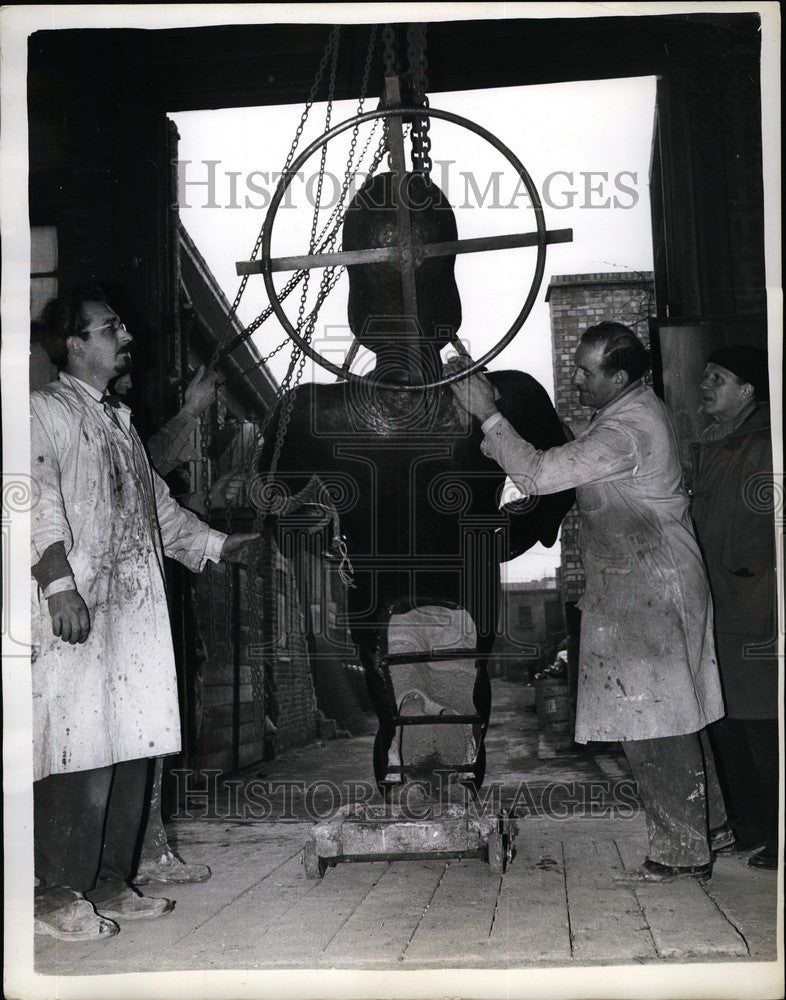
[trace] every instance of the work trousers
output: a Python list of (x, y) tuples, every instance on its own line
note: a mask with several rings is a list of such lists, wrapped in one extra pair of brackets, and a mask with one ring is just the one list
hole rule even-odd
[(723, 718), (709, 727), (709, 734), (715, 754), (721, 783), (731, 815), (731, 821), (740, 847), (754, 847), (766, 841), (769, 853), (777, 854), (778, 790), (778, 732), (776, 719), (743, 719)]
[(148, 806), (147, 821), (142, 831), (140, 854), (140, 861), (157, 864), (166, 856), (170, 848), (163, 823), (162, 806), (163, 757), (160, 757), (151, 762), (151, 782)]
[(73, 899), (72, 889), (81, 892), (96, 905), (121, 892), (135, 871), (140, 830), (146, 808), (149, 766), (148, 759), (136, 759), (96, 769), (52, 775), (34, 783), (34, 846), (35, 872), (41, 886), (36, 889), (36, 913), (56, 908)]
[(706, 734), (692, 733), (684, 735), (623, 742), (622, 746), (638, 789), (639, 797), (645, 810), (649, 843), (648, 858), (665, 865), (684, 866), (703, 865), (711, 860), (708, 837), (709, 831), (726, 823), (726, 813), (719, 781)]

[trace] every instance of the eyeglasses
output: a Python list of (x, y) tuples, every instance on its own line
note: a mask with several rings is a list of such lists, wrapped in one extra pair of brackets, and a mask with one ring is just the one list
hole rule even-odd
[(83, 331), (86, 333), (100, 332), (108, 329), (117, 334), (130, 334), (125, 324), (119, 320), (111, 320), (106, 323), (96, 328), (88, 328)]

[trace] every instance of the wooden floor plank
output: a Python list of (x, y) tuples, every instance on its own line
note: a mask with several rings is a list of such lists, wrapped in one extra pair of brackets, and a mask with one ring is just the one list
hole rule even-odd
[[(651, 930), (659, 957), (674, 960), (683, 960), (697, 958), (748, 957), (747, 943), (697, 880), (690, 879), (666, 883), (642, 884), (634, 890)], [(620, 851), (626, 868), (636, 868), (641, 862), (640, 856), (632, 852), (628, 844), (620, 844)]]
[[(651, 921), (652, 956), (642, 959), (645, 976), (687, 958), (704, 963), (708, 995), (714, 995), (711, 976), (727, 960), (752, 977), (775, 953), (775, 873), (748, 870), (744, 858), (720, 857), (706, 891), (692, 883), (676, 883), (665, 897), (662, 885), (635, 890), (612, 883), (615, 841), (628, 868), (640, 864), (648, 851), (645, 818), (641, 809), (628, 818), (620, 808), (598, 809), (590, 782), (615, 782), (624, 762), (606, 749), (541, 761), (534, 757), (539, 739), (534, 717), (519, 707), (520, 685), (505, 684), (495, 692), (496, 710), (507, 704), (505, 721), (489, 734), (489, 781), (503, 779), (510, 800), (525, 787), (542, 813), (528, 816), (527, 796), (520, 799), (519, 853), (500, 883), (482, 862), (397, 862), (386, 867), (376, 883), (372, 865), (341, 866), (328, 871), (323, 882), (308, 881), (298, 858), (311, 826), (302, 793), (292, 797), (297, 823), (223, 818), (181, 818), (167, 829), (186, 861), (211, 865), (214, 878), (200, 886), (148, 886), (147, 893), (177, 899), (175, 912), (157, 920), (126, 924), (118, 937), (102, 942), (69, 944), (35, 936), (41, 971), (62, 976), (200, 969), (279, 969), (312, 963), (322, 968), (401, 969), (581, 965), (623, 960), (608, 942), (614, 918), (629, 913), (629, 927), (614, 931), (636, 953), (643, 912)], [(286, 753), (244, 777), (288, 782), (332, 781), (337, 785), (369, 771), (372, 737), (326, 742)], [(546, 790), (557, 780), (575, 789), (564, 816), (547, 808)], [(562, 844), (567, 856), (576, 951), (571, 955)], [(645, 909), (620, 910), (620, 900), (629, 900), (634, 891)], [(743, 936), (750, 943), (750, 957), (740, 947)], [(590, 936), (596, 924), (604, 929), (600, 938)], [(527, 732), (517, 730), (526, 714)]]
[(295, 904), (286, 910), (260, 938), (254, 950), (254, 960), (265, 967), (313, 968), (321, 964), (323, 951), (334, 938), (366, 898), (387, 869), (387, 864), (383, 862), (344, 864), (328, 870), (323, 880), (311, 883), (310, 891), (299, 896)]
[(497, 901), (501, 878), (491, 873), (488, 865), (481, 861), (472, 859), (464, 861), (450, 861), (432, 899), (403, 955), (402, 965), (417, 963), (454, 965), (484, 959)]
[(613, 877), (623, 870), (614, 842), (607, 840), (595, 841), (587, 839), (562, 841), (573, 958), (580, 961), (602, 960), (635, 961), (656, 957), (655, 942), (632, 889), (614, 882)]
[[(185, 942), (197, 935), (201, 927), (221, 922), (221, 913), (231, 912), (237, 900), (254, 885), (260, 883), (295, 856), (298, 848), (291, 840), (287, 843), (258, 841), (257, 845), (245, 844), (198, 849), (193, 845), (188, 854), (189, 862), (210, 864), (214, 874), (208, 882), (188, 885), (151, 884), (142, 888), (144, 895), (168, 897), (177, 901), (174, 911), (154, 921), (122, 921), (120, 934), (109, 940), (66, 944), (54, 942), (54, 948), (36, 950), (36, 970), (43, 974), (77, 974), (97, 957), (106, 973), (124, 971), (138, 963), (140, 954), (144, 955), (146, 962), (168, 968), (188, 967), (177, 965), (192, 951)], [(201, 961), (205, 955), (201, 944), (194, 952)]]
[(313, 889), (314, 883), (306, 879), (299, 853), (267, 876), (250, 886), (224, 910), (218, 912), (180, 940), (162, 956), (160, 966), (167, 969), (259, 967), (256, 955), (265, 936), (284, 919), (287, 912), (305, 895)]
[[(389, 864), (377, 883), (325, 948), (322, 957), (322, 962), (339, 966), (384, 963), (393, 968), (400, 962), (409, 941), (416, 929), (445, 871), (446, 861), (396, 861)], [(340, 877), (341, 865), (334, 869), (336, 879)]]
[(706, 884), (706, 892), (723, 911), (745, 939), (750, 951), (750, 957), (759, 961), (774, 961), (777, 955), (777, 873), (773, 871), (762, 871), (748, 868), (746, 856), (722, 855), (716, 859), (712, 879)]
[(560, 845), (541, 833), (529, 834), (525, 823), (516, 841), (516, 855), (505, 874), (497, 903), (496, 913), (488, 944), (487, 953), (490, 962), (515, 966), (532, 962), (569, 960), (571, 956), (569, 923)]

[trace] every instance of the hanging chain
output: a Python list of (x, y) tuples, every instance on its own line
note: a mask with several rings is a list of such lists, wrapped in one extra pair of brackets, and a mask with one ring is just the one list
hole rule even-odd
[[(203, 513), (205, 521), (209, 526), (212, 512), (210, 458), (208, 453), (209, 425), (213, 405), (218, 409), (218, 389), (217, 384), (214, 389), (214, 400), (212, 406), (203, 411), (199, 420), (201, 471), (201, 479), (200, 483), (203, 506)], [(213, 565), (205, 565), (205, 575), (209, 624), (209, 632), (212, 643), (214, 656), (218, 658), (218, 637), (215, 610), (213, 580)], [(226, 648), (228, 654), (229, 646), (228, 642)]]
[[(319, 175), (309, 242), (309, 254), (314, 254), (317, 243), (317, 231), (327, 152), (327, 143), (321, 149)], [(336, 42), (332, 50), (332, 55), (328, 97), (326, 109), (324, 131), (329, 131), (334, 97), (338, 51), (338, 34), (340, 28), (334, 28)], [(307, 268), (302, 281), (300, 302), (298, 310), (297, 329), (300, 336), (307, 341), (310, 337), (310, 332), (304, 332), (306, 324), (305, 313), (311, 271)], [(296, 344), (285, 381), (280, 388), (282, 394), (289, 389), (295, 364), (303, 350)], [(270, 483), (275, 472), (280, 445), (277, 436), (277, 446), (273, 458), (274, 462), (268, 479)], [(297, 375), (295, 385), (299, 384), (305, 362), (305, 355), (297, 368)], [(291, 396), (287, 394), (283, 406), (291, 410), (292, 402)]]
[(386, 76), (391, 75), (395, 75), (396, 53), (395, 48), (395, 32), (392, 25), (388, 23), (384, 26), (382, 35), (383, 45), (383, 58)]
[[(300, 383), (305, 368), (306, 354), (299, 345), (294, 345), (287, 372), (279, 387), (278, 395), (281, 400), (281, 412), (270, 467), (267, 471), (265, 496), (267, 496), (275, 476), (281, 452), (294, 405), (294, 390)], [(303, 278), (297, 323), (298, 333), (307, 345), (312, 337), (318, 312), (328, 291), (329, 280), (335, 268), (325, 268), (315, 307), (306, 318), (305, 313), (310, 274), (308, 269)], [(328, 144), (324, 144), (321, 151), (319, 180), (315, 200), (309, 244), (309, 254), (314, 254), (318, 241), (317, 231)], [(330, 37), (335, 37), (332, 54), (324, 132), (329, 131), (334, 100), (338, 52), (339, 26)], [(267, 503), (263, 502), (259, 507), (255, 521), (255, 529), (261, 531), (267, 512)]]
[[(343, 218), (338, 216), (343, 206), (342, 199), (347, 194), (342, 186), (342, 195), (339, 199), (319, 238), (317, 252), (321, 253), (333, 249), (340, 229), (343, 224)], [(230, 353), (238, 346), (253, 335), (274, 312), (272, 305), (268, 305), (249, 325), (245, 327), (227, 347), (226, 353)], [(288, 336), (270, 352), (251, 365), (225, 380), (221, 385), (229, 384), (263, 365), (292, 341)], [(305, 277), (306, 268), (294, 273), (278, 295), (278, 301), (282, 303)], [(349, 184), (359, 171), (375, 133), (379, 128), (380, 120), (377, 118), (351, 173)], [(368, 168), (367, 176), (372, 177), (387, 152), (384, 137), (379, 142)], [(344, 267), (337, 269), (337, 275), (343, 273)]]
[[(225, 567), (226, 584), (225, 595), (225, 649), (228, 655), (233, 643), (232, 628), (233, 624), (234, 586), (234, 566), (228, 563)], [(232, 508), (231, 502), (226, 498), (224, 531), (228, 536), (233, 533)], [(227, 420), (225, 415), (224, 428), (227, 424)], [(211, 613), (212, 611), (212, 600), (211, 602)], [(237, 624), (239, 630), (239, 620)]]
[[(340, 28), (336, 27), (332, 31), (321, 61), (307, 102), (302, 114), (281, 175), (285, 177), (291, 166), (308, 117), (326, 68), (328, 59), (332, 56), (326, 131), (328, 131), (334, 93)], [(255, 725), (258, 735), (263, 736), (266, 725), (264, 686), (264, 672), (259, 663), (252, 663), (251, 675), (255, 712)], [(257, 591), (255, 581), (264, 578), (264, 544), (261, 538), (252, 557), (254, 571), (248, 578), (251, 589), (251, 600), (259, 622), (264, 612), (261, 596)], [(248, 275), (244, 275), (229, 313), (226, 326), (210, 362), (211, 367), (215, 364), (247, 284)], [(228, 654), (231, 642), (231, 614), (233, 587), (231, 569), (227, 569), (225, 647)], [(308, 271), (302, 275), (294, 274), (287, 284), (283, 299), (303, 279), (304, 285), (299, 321), (300, 326), (307, 291)], [(212, 634), (215, 647), (216, 632), (214, 618), (212, 578), (208, 578), (208, 595)], [(289, 389), (297, 351), (293, 354), (287, 374), (276, 395), (281, 395)], [(203, 493), (206, 514), (209, 520), (211, 505), (210, 491), (205, 478)], [(251, 259), (257, 259), (265, 230), (261, 229), (251, 254)], [(265, 512), (258, 511), (255, 521), (255, 529), (262, 533)], [(232, 508), (228, 502), (226, 509), (226, 528), (229, 535), (232, 525)], [(267, 355), (267, 361), (286, 345), (285, 341)], [(320, 204), (324, 162), (320, 174), (320, 192), (317, 196), (316, 205)], [(263, 314), (252, 327), (256, 328), (268, 317)], [(304, 357), (298, 368), (297, 382), (302, 375)], [(312, 253), (315, 234), (316, 221), (312, 227)], [(281, 450), (277, 439), (276, 454)], [(272, 306), (266, 312), (268, 316), (273, 312)], [(267, 418), (272, 417), (272, 406)]]
[[(357, 171), (368, 147), (379, 120), (377, 120), (355, 165), (355, 159), (360, 123), (356, 122), (352, 130), (349, 152), (341, 191), (335, 207), (328, 221), (328, 227), (337, 211), (343, 204), (351, 182)], [(373, 24), (369, 39), (361, 84), (361, 90), (356, 111), (358, 118), (363, 112), (376, 40), (377, 26)]]
[[(332, 54), (334, 71), (338, 50), (340, 26), (335, 26), (331, 31), (328, 41), (324, 50), (305, 105), (290, 149), (282, 173), (282, 178), (287, 174), (292, 163), (310, 112), (320, 87), (329, 60)], [(222, 335), (218, 339), (216, 348), (210, 360), (208, 367), (212, 368), (221, 352), (223, 344), (245, 290), (249, 275), (247, 274), (242, 277), (235, 297), (229, 311)], [(261, 228), (253, 248), (250, 259), (255, 261), (262, 245), (264, 228)]]
[[(377, 126), (377, 122), (368, 137), (353, 172), (352, 167), (356, 152), (359, 124), (354, 127), (341, 193), (336, 206), (320, 234), (316, 234), (327, 146), (323, 146), (320, 176), (310, 240), (310, 250), (312, 254), (318, 244), (320, 251), (334, 247), (343, 220), (338, 217), (352, 179), (366, 154)], [(292, 413), (294, 394), (292, 390), (301, 382), (307, 355), (295, 344), (288, 369), (277, 391), (277, 402), (283, 400), (272, 460), (267, 479), (268, 485), (272, 482)], [(316, 304), (307, 317), (304, 316), (309, 274), (307, 269), (292, 276), (283, 290), (281, 300), (292, 291), (301, 280), (303, 285), (297, 323), (299, 332), (307, 344), (311, 340), (319, 310), (327, 295), (335, 285), (343, 272), (344, 268), (326, 268), (321, 281)], [(325, 131), (329, 130), (335, 90), (339, 29), (334, 29), (322, 59), (309, 100), (300, 120), (285, 166), (285, 173), (291, 165), (319, 82), (323, 77), (328, 58), (332, 55), (328, 102), (326, 113)], [(369, 80), (377, 29), (373, 25), (369, 40), (357, 113), (362, 113)], [(270, 305), (243, 333), (248, 336), (263, 323), (273, 311)], [(375, 152), (369, 172), (373, 174), (384, 155), (384, 140)], [(276, 408), (275, 402), (270, 408), (259, 431), (260, 442)], [(286, 339), (252, 367), (256, 367), (273, 357), (288, 343)], [(258, 510), (254, 528), (261, 531), (266, 512), (264, 506)], [(210, 511), (209, 488), (205, 490), (205, 511)], [(251, 259), (258, 253), (261, 239), (257, 239)], [(242, 293), (241, 289), (233, 307), (233, 312)]]
[[(342, 208), (350, 185), (359, 170), (380, 123), (378, 118), (374, 123), (359, 156), (355, 156), (360, 124), (356, 124), (353, 128), (347, 165), (341, 190), (335, 206), (317, 239), (316, 252), (323, 253), (334, 249), (337, 237), (343, 223)], [(372, 25), (366, 55), (359, 99), (356, 114), (363, 114), (376, 43), (377, 25)], [(225, 354), (229, 354), (250, 337), (274, 312), (273, 305), (269, 305), (222, 349)], [(295, 288), (306, 278), (307, 270), (303, 269), (295, 272), (286, 283), (278, 295), (278, 301), (283, 302)], [(237, 373), (222, 384), (234, 381), (268, 361), (288, 343), (288, 338), (253, 365)], [(368, 175), (373, 175), (384, 155), (384, 144), (380, 143), (369, 168)], [(305, 119), (301, 116), (300, 132)], [(287, 164), (292, 162), (292, 149)], [(297, 146), (298, 137), (292, 147)], [(253, 257), (259, 248), (255, 247)]]
[[(383, 46), (384, 77), (396, 76), (396, 66), (397, 60), (395, 32), (391, 24), (386, 24), (382, 32)], [(390, 124), (387, 118), (383, 122), (383, 133), (388, 159), (388, 169), (393, 170), (392, 150), (390, 140)]]
[[(426, 26), (422, 23), (408, 25), (407, 34), (409, 69), (412, 82), (413, 104), (428, 108), (429, 103), (426, 91), (428, 86), (426, 47)], [(429, 176), (432, 165), (430, 154), (431, 143), (429, 135), (430, 119), (424, 115), (413, 122), (411, 131), (412, 151), (412, 167), (414, 172)]]
[[(353, 172), (359, 132), (359, 123), (354, 126), (341, 192), (335, 208), (321, 232), (317, 234), (319, 215), (327, 152), (326, 143), (322, 148), (318, 188), (316, 194), (309, 245), (309, 254), (334, 248), (342, 223), (341, 212), (350, 184), (365, 156), (378, 123), (371, 130)], [(273, 457), (266, 479), (269, 486), (274, 478), (283, 444), (291, 418), (294, 401), (294, 390), (302, 379), (307, 355), (298, 345), (294, 345), (287, 372), (277, 391), (277, 398), (282, 404), (273, 450)], [(302, 285), (297, 322), (298, 333), (307, 345), (312, 339), (320, 308), (343, 272), (343, 268), (330, 267), (324, 270), (314, 308), (305, 315), (310, 273), (308, 269), (296, 273), (289, 279), (278, 301), (282, 301), (301, 281)], [(329, 92), (324, 131), (329, 131), (335, 90), (339, 32), (337, 27), (332, 33), (321, 62), (309, 100), (303, 113), (283, 171), (284, 177), (291, 166), (312, 103), (331, 56)], [(340, 575), (346, 582), (351, 583), (352, 569), (344, 540), (341, 535), (335, 516), (333, 545), (341, 557)], [(357, 114), (362, 114), (372, 62), (377, 30), (375, 25), (370, 35)], [(263, 680), (258, 663), (252, 666), (252, 685), (255, 690), (255, 701), (260, 706), (264, 703)], [(238, 341), (245, 340), (273, 313), (270, 305), (242, 333)], [(228, 329), (247, 283), (247, 274), (242, 281), (228, 318)], [(255, 520), (255, 529), (261, 532), (267, 512), (267, 503), (259, 506)], [(254, 563), (257, 579), (262, 569), (263, 547), (260, 543), (256, 548)], [(370, 173), (374, 172), (384, 154), (384, 143), (380, 143), (372, 162)], [(286, 339), (252, 367), (265, 363), (287, 345)], [(251, 259), (257, 258), (263, 236), (261, 231), (252, 252)], [(276, 410), (275, 404), (269, 410), (262, 428), (263, 433)], [(257, 729), (264, 730), (264, 715), (256, 712)], [(231, 507), (227, 506), (227, 527), (231, 529)], [(205, 498), (206, 511), (211, 508), (208, 489)], [(211, 362), (215, 361), (222, 349), (219, 345)], [(258, 605), (258, 595), (254, 593), (251, 599)], [(231, 580), (228, 592), (228, 606), (231, 598)]]
[[(272, 482), (291, 416), (295, 394), (287, 391), (301, 382), (307, 355), (295, 344), (288, 371), (280, 387), (280, 396), (287, 392), (283, 404), (267, 481), (268, 487)], [(356, 173), (370, 143), (373, 133), (369, 136), (353, 173), (359, 123), (354, 126), (341, 192), (336, 205), (319, 238), (316, 233), (321, 186), (324, 173), (324, 155), (327, 147), (323, 145), (323, 155), (311, 235), (310, 249), (312, 253), (343, 204), (353, 177)], [(306, 343), (310, 343), (321, 306), (343, 272), (343, 267), (328, 267), (324, 269), (315, 305), (308, 316), (304, 318), (305, 304), (306, 276), (298, 316), (298, 332)], [(367, 91), (377, 27), (373, 27), (369, 42), (357, 113), (361, 115)], [(343, 219), (338, 218), (327, 237), (321, 243), (321, 248), (333, 249)], [(374, 172), (384, 154), (384, 146), (381, 142), (371, 163), (370, 173)], [(335, 82), (335, 60), (331, 77), (331, 102)], [(325, 130), (329, 129), (331, 103), (329, 100)], [(268, 424), (273, 412), (272, 407), (262, 429), (262, 434)]]

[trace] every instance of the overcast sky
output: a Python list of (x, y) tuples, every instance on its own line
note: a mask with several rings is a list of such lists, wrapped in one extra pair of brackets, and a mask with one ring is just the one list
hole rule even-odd
[[(544, 282), (529, 318), (516, 338), (488, 367), (525, 369), (553, 393), (549, 311), (544, 295), (551, 275), (611, 271), (648, 271), (653, 268), (648, 181), (655, 103), (655, 79), (648, 77), (433, 95), (431, 105), (474, 121), (498, 137), (526, 167), (541, 195), (548, 229), (573, 228), (573, 242), (549, 247)], [(179, 135), (181, 219), (231, 302), (238, 288), (234, 262), (249, 258), (300, 117), (302, 105), (174, 113)], [(433, 176), (456, 209), (459, 238), (534, 230), (534, 215), (515, 171), (487, 142), (452, 124), (436, 121), (431, 125)], [(461, 334), (474, 357), (480, 357), (506, 332), (523, 303), (531, 284), (535, 250), (521, 249), (458, 256), (456, 269), (463, 310)], [(277, 215), (272, 255), (307, 253), (318, 187), (319, 155), (317, 151), (304, 166)], [(338, 365), (351, 339), (346, 329), (346, 276), (342, 277), (324, 305), (313, 338)], [(331, 215), (346, 171), (350, 132), (329, 144), (317, 226), (320, 231)], [(559, 565), (558, 545), (532, 550), (508, 566), (509, 579), (533, 579)], [(268, 305), (262, 277), (251, 277), (237, 315), (246, 324)], [(253, 337), (263, 355), (285, 339), (284, 331), (273, 317)], [(325, 129), (325, 105), (313, 106), (298, 152)], [(355, 102), (339, 102), (333, 108), (332, 125), (345, 120), (357, 111)], [(309, 362), (303, 379), (333, 381), (335, 376)], [(288, 346), (269, 365), (279, 380), (288, 362)], [(300, 298), (296, 290), (287, 301), (287, 315), (295, 319)], [(367, 125), (359, 133), (357, 149), (363, 149), (373, 126)], [(315, 271), (309, 304), (322, 273)], [(287, 281), (287, 274), (277, 276), (277, 288)], [(367, 148), (375, 149), (379, 127)], [(376, 97), (368, 100), (366, 110), (376, 107)], [(361, 353), (355, 367), (368, 363)]]

